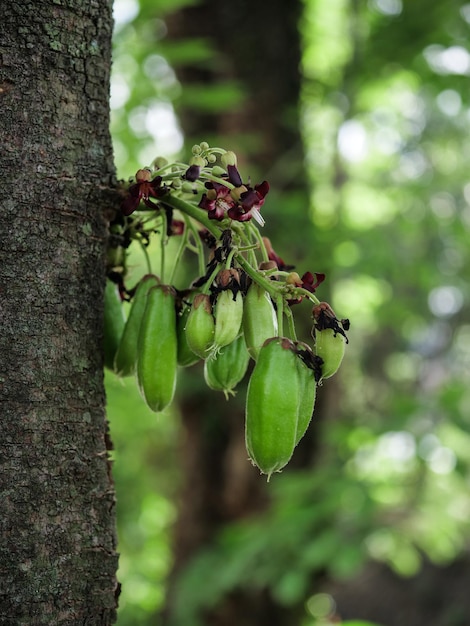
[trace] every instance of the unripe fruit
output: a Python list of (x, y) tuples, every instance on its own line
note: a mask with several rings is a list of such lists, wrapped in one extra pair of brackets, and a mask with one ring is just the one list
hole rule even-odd
[(104, 357), (104, 366), (112, 370), (114, 367), (114, 359), (121, 339), (125, 324), (125, 319), (122, 304), (117, 285), (108, 279), (106, 281), (104, 299), (104, 337), (103, 341)]
[(277, 336), (278, 332), (277, 316), (269, 294), (260, 286), (256, 283), (252, 283), (248, 289), (243, 308), (243, 330), (248, 351), (251, 357), (256, 361), (261, 347), (267, 339)]
[(200, 360), (200, 356), (196, 355), (189, 346), (187, 338), (186, 326), (191, 309), (191, 305), (185, 305), (183, 309), (177, 317), (177, 337), (178, 341), (177, 360), (179, 366), (188, 367), (194, 364)]
[(149, 407), (156, 412), (161, 411), (171, 403), (175, 392), (177, 368), (177, 346), (176, 325), (175, 294), (173, 288), (165, 285), (159, 285), (150, 289), (147, 296), (147, 301), (141, 325), (138, 342), (137, 371), (137, 379), (141, 393)]
[(336, 332), (331, 328), (326, 328), (320, 331), (316, 328), (315, 335), (315, 350), (317, 355), (322, 358), (323, 362), (322, 367), (322, 379), (328, 378), (335, 374), (339, 368), (345, 353), (346, 342), (343, 336)]
[[(300, 382), (301, 388), (298, 405), (298, 415), (296, 441), (296, 446), (304, 435), (310, 423), (313, 414), (316, 396), (316, 387), (315, 374), (314, 370), (307, 365), (301, 357), (297, 353), (297, 359), (296, 364), (300, 377)], [(311, 353), (311, 349), (306, 344), (296, 343), (297, 351), (301, 348), (307, 350)]]
[(214, 342), (215, 322), (213, 315), (209, 296), (205, 294), (196, 294), (187, 320), (185, 329), (187, 342), (189, 347), (195, 354), (204, 359), (208, 357), (209, 351)]
[(133, 298), (128, 318), (126, 322), (120, 343), (115, 356), (114, 364), (114, 368), (117, 374), (124, 377), (131, 375), (135, 372), (137, 357), (137, 349), (139, 333), (142, 320), (146, 304), (147, 295), (150, 289), (159, 284), (159, 277), (150, 274), (143, 277), (139, 283)]
[(243, 335), (241, 335), (230, 344), (222, 348), (219, 353), (212, 358), (206, 359), (204, 366), (204, 374), (206, 383), (211, 389), (223, 391), (227, 399), (230, 394), (234, 395), (234, 389), (243, 378), (247, 370), (250, 357), (247, 351)]
[(213, 349), (214, 353), (222, 347), (228, 345), (234, 341), (240, 332), (243, 314), (243, 297), (239, 291), (235, 297), (230, 289), (219, 293), (214, 309), (215, 323), (214, 344)]
[(261, 349), (248, 386), (246, 406), (246, 426), (245, 435), (247, 451), (252, 461), (264, 473), (268, 474), (268, 480), (273, 472), (281, 470), (289, 461), (296, 445), (300, 394), (302, 390), (301, 378), (297, 364), (297, 356), (293, 342), (286, 338), (274, 338), (266, 342)]

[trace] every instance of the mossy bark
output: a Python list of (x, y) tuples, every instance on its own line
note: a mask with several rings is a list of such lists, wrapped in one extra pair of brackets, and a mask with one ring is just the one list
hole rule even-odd
[(0, 623), (18, 626), (72, 624), (104, 625), (115, 623), (117, 586), (115, 574), (117, 564), (114, 511), (114, 492), (108, 457), (102, 365), (102, 328), (106, 223), (102, 213), (112, 197), (114, 174), (108, 119), (109, 80), (112, 26), (111, 1), (51, 0), (36, 2), (7, 0), (2, 6), (0, 25), (0, 93), (2, 150), (0, 154), (1, 217), (0, 222), (0, 309), (2, 329), (0, 336), (1, 465), (0, 478)]

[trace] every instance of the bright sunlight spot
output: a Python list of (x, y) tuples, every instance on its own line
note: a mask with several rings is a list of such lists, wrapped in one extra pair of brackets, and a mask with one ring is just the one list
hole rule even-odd
[(443, 75), (447, 74), (466, 75), (470, 74), (470, 54), (464, 47), (456, 45), (446, 48), (440, 45), (431, 45), (425, 49), (423, 53), (426, 60), (431, 69), (435, 72)]
[(372, 0), (371, 5), (378, 11), (384, 15), (393, 16), (399, 15), (402, 11), (403, 7), (402, 0)]
[(115, 24), (115, 28), (119, 28), (132, 21), (138, 14), (140, 9), (138, 0), (114, 0), (113, 7), (113, 16)]
[(349, 120), (344, 123), (341, 126), (338, 133), (338, 147), (341, 154), (345, 159), (351, 162), (360, 162), (367, 156), (368, 148), (367, 134), (363, 125), (356, 120)]
[(463, 296), (461, 291), (457, 287), (451, 286), (442, 286), (436, 288), (431, 291), (428, 297), (428, 304), (431, 311), (436, 317), (448, 317), (456, 314), (463, 307)]

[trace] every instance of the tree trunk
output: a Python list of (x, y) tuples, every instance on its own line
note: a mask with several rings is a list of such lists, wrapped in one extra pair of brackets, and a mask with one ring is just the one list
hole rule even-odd
[(113, 167), (108, 122), (108, 97), (112, 25), (111, 2), (86, 2), (82, 0), (27, 2), (8, 0), (3, 4), (0, 25), (0, 90), (2, 141), (0, 176), (2, 186), (0, 292), (2, 331), (0, 342), (0, 394), (2, 405), (1, 466), (0, 623), (18, 626), (71, 624), (106, 625), (115, 622), (117, 553), (114, 526), (114, 493), (108, 458), (101, 351), (106, 224), (102, 212), (112, 200)]

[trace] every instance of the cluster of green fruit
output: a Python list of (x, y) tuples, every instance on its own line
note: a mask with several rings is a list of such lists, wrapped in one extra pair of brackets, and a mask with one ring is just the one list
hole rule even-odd
[[(229, 398), (254, 361), (248, 385), (246, 405), (246, 446), (251, 461), (269, 476), (287, 464), (309, 424), (314, 408), (317, 385), (338, 370), (345, 351), (349, 320), (338, 320), (330, 306), (316, 298), (314, 291), (325, 276), (308, 272), (301, 277), (275, 253), (268, 239), (262, 237), (251, 219), (264, 223), (259, 211), (269, 190), (266, 181), (254, 187), (242, 183), (233, 153), (201, 144), (193, 148), (193, 156), (188, 164), (168, 164), (159, 159), (155, 166), (138, 172), (123, 201), (122, 212), (111, 226), (110, 256), (105, 304), (105, 364), (121, 376), (135, 375), (143, 398), (153, 411), (161, 411), (172, 402), (175, 392), (178, 367), (187, 367), (203, 359), (205, 381), (210, 388), (221, 391)], [(150, 271), (130, 291), (126, 286), (126, 251), (134, 240), (145, 246), (152, 236), (159, 236), (162, 252), (170, 236), (181, 237), (179, 251), (172, 260), (171, 277), (183, 253), (196, 254), (199, 274), (185, 289), (176, 289), (171, 280), (164, 282)], [(303, 300), (313, 303), (313, 329), (314, 347), (297, 340), (291, 306)], [(123, 315), (122, 300), (132, 301), (126, 321)], [(168, 270), (162, 263), (160, 277)]]

